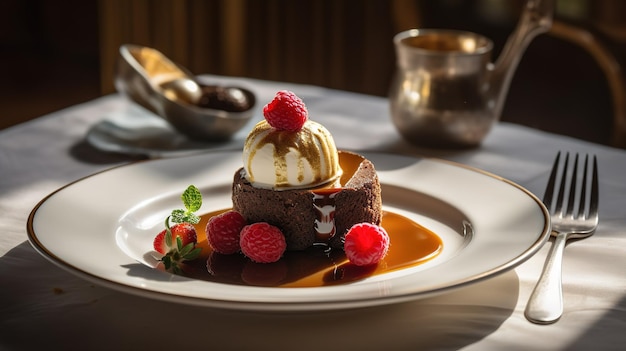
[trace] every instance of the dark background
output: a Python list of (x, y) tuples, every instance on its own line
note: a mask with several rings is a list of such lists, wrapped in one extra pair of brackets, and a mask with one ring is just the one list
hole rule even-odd
[[(457, 28), (481, 33), (494, 40), (497, 54), (514, 27), (524, 2), (509, 0), (442, 1), (416, 0), (319, 0), (301, 1), (271, 0), (66, 0), (5, 0), (0, 3), (0, 66), (3, 74), (0, 90), (0, 129), (113, 92), (112, 67), (120, 44), (129, 42), (154, 47), (197, 74), (209, 73), (313, 84), (385, 97), (395, 64), (392, 36), (399, 31), (415, 27)], [(547, 33), (531, 43), (515, 74), (502, 119), (599, 143), (610, 144), (615, 112), (606, 76), (589, 53), (577, 45)], [(623, 66), (626, 61), (626, 0), (559, 0), (556, 19), (585, 29), (597, 36)]]

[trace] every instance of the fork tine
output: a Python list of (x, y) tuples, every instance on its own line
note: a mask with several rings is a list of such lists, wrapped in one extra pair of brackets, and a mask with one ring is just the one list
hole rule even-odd
[(558, 171), (558, 167), (561, 153), (558, 151), (551, 172), (549, 180), (545, 190), (544, 195), (543, 202), (546, 207), (550, 210), (551, 205), (553, 197), (554, 189), (555, 184)]
[[(578, 164), (578, 154), (575, 154), (573, 167), (572, 168), (572, 174), (569, 186), (569, 191), (570, 189), (568, 200), (565, 216), (574, 218), (573, 216), (573, 212), (576, 195), (577, 184)], [(566, 177), (566, 173), (564, 170), (563, 177), (563, 183), (565, 183)], [(583, 203), (582, 198), (579, 207), (580, 209), (580, 205), (584, 206), (584, 201)], [(583, 192), (585, 187), (582, 185)]]
[(599, 197), (598, 182), (597, 158), (594, 154), (593, 163), (592, 177), (591, 186), (590, 203), (589, 212), (589, 217), (597, 217), (598, 213), (598, 199)]
[(569, 157), (569, 153), (566, 153), (563, 168), (559, 190), (556, 204), (554, 213), (560, 213), (562, 212), (562, 208), (565, 196), (565, 187), (567, 179), (567, 172)]
[(589, 156), (588, 153), (585, 157), (583, 169), (583, 176), (581, 184), (581, 192), (579, 205), (578, 210), (574, 218), (578, 218), (584, 216), (583, 218), (585, 218), (589, 215), (585, 215), (586, 206), (587, 200), (587, 191), (588, 185), (587, 187), (588, 171), (588, 162)]

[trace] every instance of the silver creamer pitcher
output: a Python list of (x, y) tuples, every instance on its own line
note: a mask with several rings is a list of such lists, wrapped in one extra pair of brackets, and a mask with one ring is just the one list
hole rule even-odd
[(500, 116), (512, 77), (524, 51), (534, 37), (549, 30), (552, 23), (554, 0), (528, 0), (517, 27), (510, 37), (495, 64), (491, 62), (493, 42), (486, 37), (471, 32), (437, 29), (414, 29), (399, 33), (393, 38), (397, 56), (397, 69), (389, 93), (391, 118), (399, 133), (407, 140), (417, 145), (446, 148), (478, 147)]

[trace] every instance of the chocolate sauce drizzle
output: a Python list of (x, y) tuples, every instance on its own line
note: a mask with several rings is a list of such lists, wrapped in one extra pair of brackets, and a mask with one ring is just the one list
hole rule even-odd
[(313, 205), (316, 211), (316, 217), (314, 226), (316, 233), (316, 244), (327, 244), (336, 233), (335, 218), (336, 205), (335, 204), (335, 197), (341, 189), (337, 188), (333, 188), (313, 192)]

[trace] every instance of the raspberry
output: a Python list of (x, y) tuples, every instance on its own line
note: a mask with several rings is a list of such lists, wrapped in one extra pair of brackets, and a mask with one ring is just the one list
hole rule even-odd
[(344, 250), (350, 262), (358, 266), (364, 266), (378, 263), (387, 253), (389, 246), (389, 237), (386, 231), (382, 227), (369, 223), (360, 223), (354, 225), (347, 233), (345, 237)]
[(259, 222), (244, 227), (241, 232), (240, 237), (240, 243), (241, 251), (249, 258), (253, 261), (259, 263), (271, 263), (279, 260), (286, 248), (286, 242), (283, 234), (280, 229), (265, 222)]
[(295, 132), (300, 130), (308, 118), (308, 113), (304, 102), (292, 92), (284, 90), (276, 93), (274, 99), (263, 108), (263, 113), (268, 123), (275, 129)]
[(206, 233), (208, 242), (214, 251), (223, 254), (232, 254), (237, 252), (240, 250), (239, 241), (240, 232), (247, 223), (240, 213), (231, 210), (210, 218), (206, 227)]

